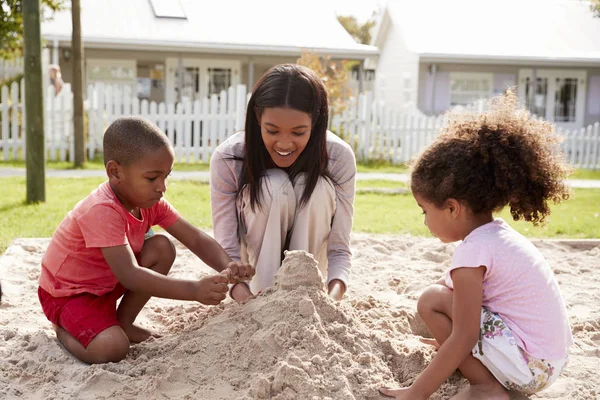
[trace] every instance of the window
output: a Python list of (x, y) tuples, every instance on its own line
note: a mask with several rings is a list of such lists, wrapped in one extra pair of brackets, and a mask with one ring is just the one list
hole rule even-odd
[(168, 18), (187, 19), (186, 14), (179, 0), (149, 0), (154, 13), (155, 17), (160, 18)]
[(533, 82), (533, 78), (527, 77), (525, 80), (525, 98), (526, 106), (532, 113), (545, 118), (546, 114), (546, 110), (548, 90), (548, 78), (542, 77), (537, 77), (533, 95), (530, 91)]
[(583, 70), (524, 69), (519, 71), (519, 96), (531, 112), (566, 129), (578, 128), (583, 126), (585, 113), (584, 104), (586, 93), (586, 82), (587, 72)]
[(555, 97), (554, 117), (554, 121), (558, 123), (565, 122), (575, 122), (576, 110), (577, 88), (577, 78), (556, 78)]
[(231, 68), (208, 68), (208, 73), (209, 81), (208, 83), (209, 87), (208, 94), (219, 94), (223, 90), (227, 90), (231, 85), (231, 78), (232, 72)]
[(493, 88), (493, 74), (481, 73), (450, 73), (450, 102), (451, 106), (461, 105), (465, 106), (480, 99), (490, 98), (492, 96)]
[(119, 88), (122, 90), (128, 90), (132, 93), (136, 93), (137, 81), (137, 65), (135, 60), (131, 60), (115, 59), (111, 60), (107, 59), (88, 59), (86, 62), (86, 84), (101, 83)]
[(403, 83), (402, 87), (403, 99), (404, 106), (406, 106), (413, 102), (413, 82), (412, 77), (410, 73), (404, 73), (403, 76)]
[(88, 68), (88, 79), (92, 81), (98, 81), (113, 82), (115, 83), (124, 81), (129, 82), (135, 79), (136, 75), (134, 67), (117, 66), (101, 65), (93, 65)]
[[(188, 100), (192, 101), (197, 100), (201, 100), (200, 91), (200, 69), (197, 67), (187, 67), (183, 69), (181, 88), (182, 88), (181, 99), (179, 100)], [(179, 78), (177, 73), (175, 77)]]

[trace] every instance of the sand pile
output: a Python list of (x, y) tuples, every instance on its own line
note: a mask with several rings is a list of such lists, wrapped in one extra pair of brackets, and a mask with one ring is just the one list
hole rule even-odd
[[(441, 244), (437, 240), (400, 236), (379, 236), (360, 234), (353, 236), (352, 285), (345, 301), (337, 304), (326, 295), (323, 281), (312, 257), (302, 252), (289, 252), (276, 278), (276, 285), (243, 306), (229, 300), (216, 308), (189, 302), (152, 299), (140, 316), (140, 323), (161, 333), (163, 337), (133, 346), (127, 359), (117, 364), (88, 366), (75, 360), (60, 347), (37, 302), (36, 293), (39, 263), (48, 241), (39, 239), (17, 240), (0, 260), (0, 275), (5, 293), (0, 310), (0, 382), (2, 398), (53, 399), (134, 399), (380, 399), (376, 389), (383, 385), (408, 384), (421, 372), (433, 355), (432, 349), (420, 344), (415, 334), (428, 334), (415, 312), (417, 295), (428, 285), (440, 277), (452, 254), (454, 246)], [(554, 266), (566, 299), (576, 339), (567, 373), (553, 386), (534, 399), (595, 399), (599, 397), (600, 343), (600, 247), (581, 249), (550, 241), (537, 244)], [(192, 254), (178, 245), (178, 257), (172, 272), (175, 277), (198, 278), (212, 272)], [(466, 382), (456, 374), (431, 398), (447, 399)]]

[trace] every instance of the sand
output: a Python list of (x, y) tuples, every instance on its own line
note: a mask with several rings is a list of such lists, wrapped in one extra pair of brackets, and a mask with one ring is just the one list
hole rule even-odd
[[(451, 257), (454, 247), (429, 238), (354, 234), (351, 245), (354, 253), (350, 290), (342, 302), (336, 303), (326, 296), (322, 279), (311, 256), (301, 252), (291, 253), (278, 273), (276, 285), (245, 305), (238, 305), (230, 300), (213, 307), (190, 302), (151, 299), (139, 318), (139, 323), (164, 335), (133, 346), (127, 358), (119, 363), (89, 366), (75, 360), (58, 343), (49, 323), (40, 310), (36, 292), (40, 260), (49, 239), (17, 239), (0, 259), (0, 276), (5, 294), (0, 309), (0, 398), (13, 399), (297, 399), (380, 399), (377, 387), (410, 383), (433, 357), (433, 350), (418, 341), (418, 335), (429, 334), (415, 312), (419, 292), (441, 276)], [(538, 241), (537, 245), (552, 264), (565, 297), (575, 338), (567, 369), (555, 384), (531, 399), (600, 399), (600, 246), (575, 246), (555, 241)], [(211, 274), (212, 270), (178, 244), (178, 255), (171, 274), (176, 277), (196, 278)], [(467, 383), (456, 373), (435, 394), (431, 399), (447, 399)], [(514, 400), (528, 397), (512, 394)]]

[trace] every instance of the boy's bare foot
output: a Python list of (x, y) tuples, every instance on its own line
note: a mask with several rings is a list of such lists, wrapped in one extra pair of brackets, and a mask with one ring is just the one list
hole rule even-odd
[(159, 337), (161, 336), (146, 329), (133, 324), (129, 325), (122, 325), (122, 329), (126, 334), (131, 344), (132, 343), (138, 343), (142, 342), (146, 340), (151, 336), (155, 337)]
[(450, 400), (477, 400), (481, 399), (492, 400), (509, 400), (510, 398), (508, 393), (504, 387), (498, 383), (493, 384), (485, 385), (469, 385), (468, 387), (451, 398)]
[(440, 347), (439, 343), (435, 339), (431, 338), (427, 338), (421, 337), (419, 339), (421, 343), (432, 346), (436, 349), (434, 350), (438, 350)]

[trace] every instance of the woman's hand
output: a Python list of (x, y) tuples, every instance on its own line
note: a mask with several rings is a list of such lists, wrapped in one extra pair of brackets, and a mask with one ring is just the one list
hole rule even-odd
[(235, 284), (231, 290), (231, 296), (234, 300), (240, 304), (244, 304), (251, 299), (255, 297), (246, 283), (242, 282)]
[(223, 272), (229, 277), (229, 283), (236, 283), (243, 282), (251, 280), (255, 273), (255, 269), (249, 264), (238, 261), (233, 261), (228, 264), (226, 268)]
[(342, 299), (344, 294), (346, 290), (345, 284), (340, 280), (338, 279), (334, 279), (329, 283), (328, 288), (328, 293), (334, 300), (339, 301)]

